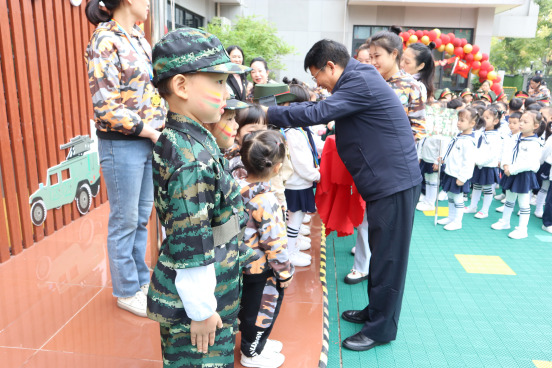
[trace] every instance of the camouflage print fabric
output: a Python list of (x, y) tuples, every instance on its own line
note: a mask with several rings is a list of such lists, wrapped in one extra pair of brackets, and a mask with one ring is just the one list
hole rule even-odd
[(228, 160), (229, 164), (229, 171), (231, 174), (237, 181), (245, 179), (247, 176), (247, 172), (245, 168), (241, 159), (240, 150), (241, 147), (237, 144), (234, 145), (228, 149), (224, 153), (224, 157)]
[[(162, 245), (158, 261), (153, 273), (148, 294), (148, 317), (164, 326), (170, 325), (188, 329), (191, 321), (184, 308), (175, 285), (176, 270), (214, 264), (217, 282), (215, 297), (217, 301), (217, 311), (224, 323), (231, 325), (235, 322), (238, 311), (242, 265), (255, 258), (255, 253), (234, 235), (228, 243), (216, 246), (212, 229), (225, 223), (238, 216), (241, 228), (245, 225), (247, 218), (237, 184), (227, 172), (227, 162), (222, 156), (211, 133), (196, 122), (184, 116), (169, 111), (165, 128), (154, 148), (153, 160), (154, 202), (160, 220), (166, 231), (166, 237)], [(204, 367), (217, 367), (217, 359), (212, 359), (210, 355), (203, 355), (202, 362)], [(163, 345), (170, 346), (170, 340), (180, 338), (170, 334), (163, 337)], [(177, 360), (196, 359), (192, 356), (179, 356)], [(186, 350), (181, 346), (178, 351), (185, 355)], [(165, 357), (166, 362), (174, 360)], [(193, 365), (174, 365), (168, 367)]]
[(135, 26), (130, 36), (132, 40), (132, 45), (113, 20), (99, 24), (92, 36), (86, 51), (87, 68), (97, 130), (104, 132), (115, 131), (128, 135), (139, 134), (145, 124), (155, 129), (163, 128), (165, 113), (164, 103), (160, 100), (150, 79), (151, 65), (151, 48), (139, 27)]
[(425, 106), (426, 98), (423, 96), (422, 91), (421, 83), (417, 81), (409, 74), (401, 70), (386, 81), (395, 92), (404, 108), (407, 115), (410, 121), (413, 133), (416, 140), (420, 140), (427, 135), (426, 129)]
[(266, 272), (260, 275), (244, 275), (242, 302), (239, 316), (240, 320), (241, 342), (241, 349), (242, 353), (249, 357), (261, 354), (278, 316), (283, 300), (285, 290), (281, 288), (277, 279)]
[(234, 357), (235, 335), (237, 331), (237, 321), (227, 323), (223, 323), (223, 327), (217, 330), (215, 340), (214, 346), (209, 346), (207, 354), (199, 353), (195, 347), (191, 345), (190, 333), (188, 324), (184, 324), (160, 325), (163, 355), (163, 364), (164, 368), (178, 368), (183, 367), (190, 368), (194, 367), (209, 368), (227, 368), (234, 367)]
[(182, 27), (168, 33), (159, 40), (154, 47), (153, 52), (153, 66), (155, 75), (153, 82), (156, 86), (161, 81), (175, 75), (198, 71), (200, 72), (223, 73), (245, 73), (252, 69), (245, 66), (232, 63), (224, 47), (216, 36), (199, 29), (186, 27)]
[(268, 183), (259, 182), (257, 183), (252, 183), (242, 187), (241, 192), (249, 218), (245, 229), (244, 240), (245, 244), (256, 252), (259, 257), (259, 259), (247, 265), (244, 271), (245, 275), (256, 274), (261, 274), (271, 269), (276, 277), (280, 280), (286, 280), (293, 276), (294, 269), (289, 260), (287, 248), (287, 240), (286, 225), (280, 205), (274, 193), (270, 188)]

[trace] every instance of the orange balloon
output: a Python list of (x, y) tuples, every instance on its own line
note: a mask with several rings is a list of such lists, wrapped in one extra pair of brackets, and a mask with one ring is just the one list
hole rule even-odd
[(425, 35), (421, 38), (421, 42), (425, 45), (429, 45), (430, 41), (431, 42), (429, 37), (426, 35)]
[(465, 54), (467, 54), (471, 53), (471, 52), (473, 48), (474, 47), (470, 44), (466, 44), (463, 48)]
[(448, 43), (445, 47), (445, 51), (450, 55), (453, 55), (454, 51), (454, 47), (452, 43)]
[(490, 71), (487, 76), (487, 79), (493, 81), (498, 77), (498, 73), (495, 71)]
[(471, 73), (475, 75), (478, 75), (479, 73), (479, 69), (475, 70), (476, 69), (472, 69)]
[(408, 42), (412, 43), (416, 43), (418, 41), (418, 37), (415, 35), (411, 35)]
[(477, 52), (474, 56), (474, 60), (479, 61), (482, 59), (482, 54), (481, 52)]
[(442, 44), (441, 46), (436, 49), (440, 52), (443, 52), (445, 49), (446, 45)]

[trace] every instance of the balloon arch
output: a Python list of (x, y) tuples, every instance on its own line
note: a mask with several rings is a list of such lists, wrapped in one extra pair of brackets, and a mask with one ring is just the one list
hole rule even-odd
[(471, 73), (478, 76), (481, 83), (488, 80), (492, 83), (491, 89), (497, 96), (502, 90), (501, 79), (494, 67), (489, 61), (489, 55), (481, 52), (479, 46), (470, 44), (463, 38), (457, 38), (453, 33), (443, 34), (439, 29), (427, 30), (415, 30), (411, 29), (398, 35), (403, 39), (403, 44), (405, 48), (414, 43), (419, 42), (428, 45), (433, 41), (435, 45), (435, 49), (440, 52), (444, 52), (452, 57), (442, 62), (436, 61), (436, 65), (443, 65), (455, 63), (452, 73), (461, 75), (466, 79), (471, 68)]

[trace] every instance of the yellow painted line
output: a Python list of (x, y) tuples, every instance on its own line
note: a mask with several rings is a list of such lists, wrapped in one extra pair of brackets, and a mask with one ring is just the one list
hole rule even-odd
[(532, 360), (534, 361), (532, 361), (537, 368), (552, 368), (552, 362), (548, 361)]
[(503, 261), (501, 257), (497, 256), (473, 255), (469, 255), (455, 254), (455, 256), (460, 263), (463, 267), (468, 273), (490, 274), (511, 275), (516, 275), (516, 273)]
[[(448, 207), (438, 207), (438, 216), (441, 217), (448, 217)], [(425, 211), (423, 212), (425, 216), (431, 217), (435, 216), (435, 210), (431, 211)]]

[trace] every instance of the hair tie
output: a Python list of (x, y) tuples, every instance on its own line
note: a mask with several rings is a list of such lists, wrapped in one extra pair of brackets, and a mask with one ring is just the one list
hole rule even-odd
[(268, 167), (272, 167), (272, 162), (270, 160), (266, 159), (265, 162), (265, 166)]
[(100, 7), (104, 7), (105, 9), (106, 6), (104, 2), (103, 1), (99, 1), (99, 3), (98, 3)]

